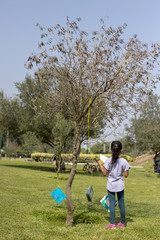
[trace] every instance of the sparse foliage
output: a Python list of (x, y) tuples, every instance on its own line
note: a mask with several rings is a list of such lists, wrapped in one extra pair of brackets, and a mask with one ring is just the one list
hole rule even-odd
[[(103, 119), (103, 122), (112, 122), (115, 116), (118, 116), (119, 123), (126, 115), (126, 111), (131, 110), (132, 107), (137, 107), (137, 103), (139, 104), (143, 101), (143, 97), (155, 84), (156, 80), (153, 74), (153, 70), (158, 59), (160, 49), (159, 44), (154, 44), (149, 48), (147, 44), (142, 43), (135, 35), (125, 43), (122, 37), (126, 24), (115, 28), (111, 27), (107, 28), (105, 22), (101, 19), (101, 26), (99, 30), (90, 34), (85, 31), (79, 29), (78, 23), (80, 20), (79, 18), (71, 22), (67, 16), (66, 26), (64, 27), (58, 24), (53, 28), (46, 28), (37, 24), (41, 32), (41, 41), (39, 44), (40, 53), (29, 56), (26, 66), (32, 69), (35, 63), (40, 69), (36, 72), (39, 82), (45, 83), (43, 95), (46, 105), (51, 105), (57, 112), (61, 105), (64, 115), (74, 123), (75, 131), (75, 136), (73, 150), (73, 160), (71, 173), (67, 183), (67, 205), (68, 211), (66, 225), (73, 226), (73, 214), (74, 210), (72, 205), (71, 194), (71, 187), (75, 174), (77, 163), (77, 159), (80, 152), (81, 140), (81, 131), (86, 125), (87, 114), (89, 109), (97, 109), (96, 114), (92, 119), (92, 125), (96, 120)], [(46, 82), (46, 77), (53, 80), (51, 85)]]

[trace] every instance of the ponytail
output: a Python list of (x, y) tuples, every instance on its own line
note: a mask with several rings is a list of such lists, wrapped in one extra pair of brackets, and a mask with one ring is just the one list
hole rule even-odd
[(112, 157), (112, 164), (114, 164), (117, 160), (118, 159), (122, 149), (122, 143), (119, 141), (114, 141), (111, 143)]

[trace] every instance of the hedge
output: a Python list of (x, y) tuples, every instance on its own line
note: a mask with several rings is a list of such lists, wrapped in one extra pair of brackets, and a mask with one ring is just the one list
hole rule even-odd
[[(46, 153), (33, 153), (32, 155), (31, 153), (31, 158), (36, 161), (52, 161), (55, 155), (54, 154)], [(84, 163), (88, 160), (90, 160), (94, 161), (95, 159), (99, 159), (100, 154), (80, 154), (78, 160), (78, 162)], [(71, 154), (62, 154), (62, 157), (65, 162), (72, 162), (72, 159), (73, 155)], [(128, 162), (131, 162), (135, 160), (136, 159), (134, 159), (127, 155), (123, 155), (122, 153), (121, 157), (125, 158)], [(102, 154), (107, 157), (111, 157), (111, 154)]]
[(54, 154), (46, 153), (32, 153), (31, 156), (32, 160), (34, 160), (38, 162), (41, 161), (52, 161), (54, 157)]

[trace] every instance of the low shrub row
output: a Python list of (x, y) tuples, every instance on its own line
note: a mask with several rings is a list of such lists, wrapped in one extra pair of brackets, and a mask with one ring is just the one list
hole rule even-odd
[(31, 156), (32, 160), (39, 162), (46, 161), (52, 161), (54, 157), (54, 154), (46, 153), (32, 153)]
[[(46, 153), (35, 153), (31, 154), (31, 156), (32, 160), (39, 161), (52, 161), (55, 155), (54, 154)], [(84, 163), (88, 160), (95, 161), (97, 159), (99, 159), (100, 155), (98, 154), (80, 154), (78, 160), (79, 161), (77, 162)], [(62, 157), (65, 162), (72, 162), (72, 159), (73, 155), (71, 154), (62, 154)], [(134, 159), (127, 155), (122, 155), (124, 154), (120, 155), (127, 160), (129, 162), (135, 161), (134, 160)], [(107, 157), (111, 157), (111, 154), (102, 154)]]

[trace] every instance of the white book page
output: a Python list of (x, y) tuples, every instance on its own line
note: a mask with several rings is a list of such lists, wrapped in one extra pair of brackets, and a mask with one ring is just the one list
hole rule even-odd
[(101, 154), (100, 155), (100, 160), (104, 163), (108, 158), (105, 156)]

